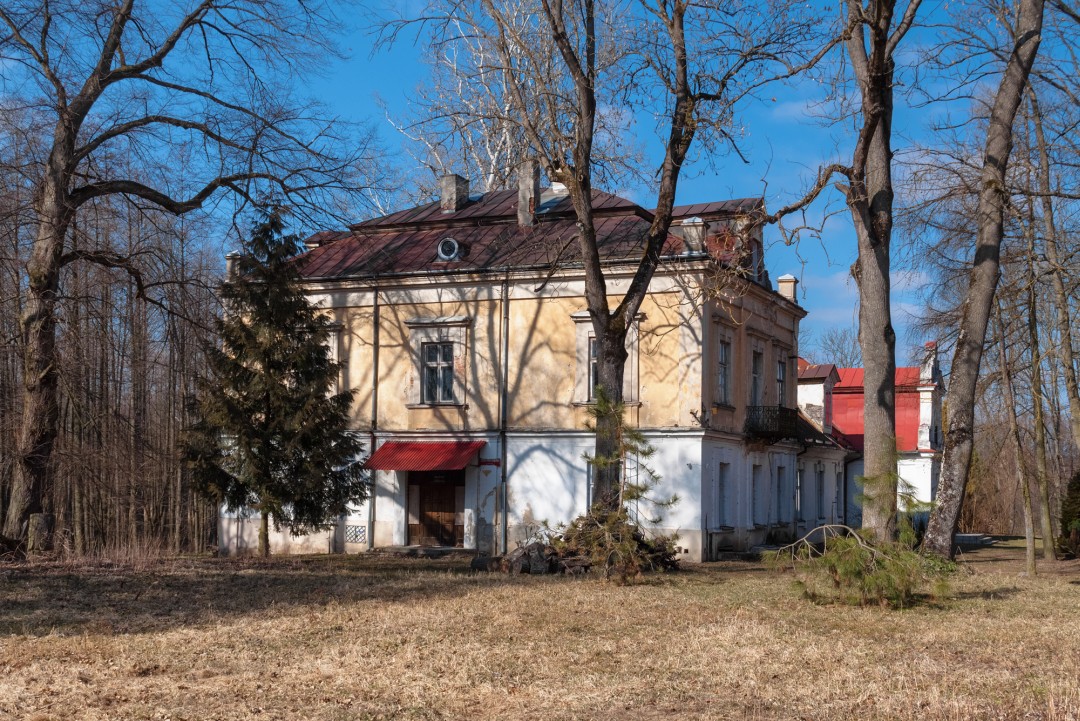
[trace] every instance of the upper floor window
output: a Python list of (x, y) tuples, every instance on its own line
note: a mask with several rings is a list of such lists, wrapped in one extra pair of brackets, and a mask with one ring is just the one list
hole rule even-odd
[(731, 367), (731, 345), (729, 341), (725, 339), (719, 341), (718, 345), (717, 368), (717, 382), (716, 403), (724, 405), (731, 405), (730, 387)]
[(597, 353), (597, 341), (595, 337), (590, 335), (588, 338), (588, 401), (596, 401), (596, 389), (599, 384)]
[(786, 374), (787, 365), (784, 360), (779, 360), (777, 363), (776, 388), (777, 392), (776, 397), (778, 406), (786, 406)]
[(409, 407), (440, 404), (447, 405), (465, 404), (467, 392), (464, 375), (468, 364), (468, 339), (472, 318), (468, 316), (443, 316), (439, 317), (420, 317), (404, 320), (409, 330), (409, 339), (414, 365), (412, 379), (409, 384), (413, 390), (407, 403)]
[(423, 343), (421, 348), (422, 360), (422, 404), (455, 403), (454, 388), (454, 344), (450, 342), (439, 342), (437, 343)]
[(763, 382), (763, 352), (754, 350), (752, 355), (751, 372), (751, 390), (750, 405), (755, 406), (762, 406)]
[[(573, 404), (588, 404), (596, 401), (596, 390), (599, 384), (599, 343), (595, 335), (588, 311), (579, 311), (570, 315), (575, 324), (575, 351), (576, 359), (574, 377)], [(628, 356), (624, 368), (622, 398), (624, 402), (635, 403), (639, 401), (638, 335), (640, 322), (646, 318), (640, 312), (628, 329), (625, 341)]]

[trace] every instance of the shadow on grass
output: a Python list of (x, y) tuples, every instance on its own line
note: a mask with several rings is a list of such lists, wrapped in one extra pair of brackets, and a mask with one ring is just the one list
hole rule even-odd
[(148, 562), (134, 568), (106, 563), (83, 565), (37, 563), (0, 566), (0, 635), (90, 634), (121, 634), (155, 632), (214, 623), (245, 616), (287, 612), (289, 608), (374, 601), (393, 604), (463, 595), (477, 588), (536, 582), (573, 583), (572, 579), (557, 577), (511, 577), (501, 574), (473, 573), (465, 560), (390, 558), (356, 555), (259, 559), (180, 558)]
[(953, 599), (958, 600), (973, 600), (973, 599), (994, 601), (1007, 600), (1021, 593), (1021, 589), (1014, 587), (998, 587), (998, 588), (970, 591), (954, 592), (950, 594)]

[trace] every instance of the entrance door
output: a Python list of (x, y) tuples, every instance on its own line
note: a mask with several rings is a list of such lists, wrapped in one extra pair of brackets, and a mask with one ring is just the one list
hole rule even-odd
[(449, 471), (409, 472), (408, 505), (409, 510), (408, 545), (462, 547), (464, 532), (464, 470)]

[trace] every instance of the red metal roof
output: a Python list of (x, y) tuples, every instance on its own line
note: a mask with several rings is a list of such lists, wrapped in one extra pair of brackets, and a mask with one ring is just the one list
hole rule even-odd
[[(517, 221), (518, 190), (514, 189), (490, 192), (471, 196), (470, 201), (457, 211), (443, 211), (438, 200), (426, 204), (362, 222), (351, 227), (356, 230), (437, 223), (442, 224), (452, 224), (466, 222), (490, 222), (500, 219)], [(613, 213), (635, 213), (647, 218), (649, 213), (629, 200), (598, 190), (594, 190), (592, 208), (597, 216)], [(561, 193), (557, 194), (548, 190), (541, 193), (540, 204), (536, 211), (538, 217), (565, 215), (571, 218), (574, 214), (574, 208), (568, 194)]]
[[(301, 274), (305, 278), (368, 277), (394, 274), (433, 271), (465, 271), (498, 268), (548, 267), (558, 264), (570, 264), (581, 261), (576, 222), (573, 218), (565, 218), (523, 227), (515, 223), (500, 223), (451, 228), (426, 226), (386, 229), (359, 228), (348, 236), (314, 249), (296, 258)], [(601, 260), (633, 259), (641, 252), (651, 223), (635, 214), (598, 217), (595, 224)], [(457, 241), (464, 252), (459, 260), (441, 261), (436, 254), (439, 241), (449, 237)], [(682, 253), (683, 241), (671, 234), (662, 252), (666, 255)]]
[[(318, 233), (308, 240), (313, 249), (297, 258), (297, 266), (304, 279), (373, 277), (424, 272), (471, 271), (511, 268), (550, 267), (580, 263), (576, 218), (569, 196), (544, 190), (533, 226), (520, 226), (517, 221), (517, 190), (506, 190), (471, 196), (470, 202), (458, 211), (444, 212), (437, 201), (352, 225), (350, 231)], [(594, 190), (592, 202), (601, 261), (635, 261), (640, 257), (652, 220), (652, 213), (624, 198)], [(740, 199), (676, 207), (676, 216), (730, 217), (762, 207), (762, 199)], [(721, 263), (736, 262), (736, 236), (731, 229), (721, 225), (705, 239), (708, 252)], [(436, 250), (441, 239), (453, 238), (463, 250), (460, 258), (450, 261), (439, 260)], [(683, 254), (685, 242), (675, 234), (669, 234), (661, 252), (666, 258)]]
[(704, 220), (709, 220), (714, 216), (723, 215), (727, 216), (736, 215), (743, 215), (764, 209), (764, 202), (762, 198), (739, 198), (726, 200), (677, 206), (673, 208), (673, 219), (680, 219), (694, 217), (700, 217)]
[(798, 362), (799, 367), (798, 376), (799, 381), (822, 381), (826, 379), (836, 371), (835, 366), (831, 364), (820, 364), (810, 365), (803, 359), (799, 357)]
[(485, 445), (487, 441), (396, 441), (390, 440), (383, 443), (368, 459), (364, 464), (365, 468), (375, 470), (402, 470), (409, 471), (458, 470), (464, 468), (476, 453)]
[[(834, 386), (834, 390), (840, 392), (861, 392), (864, 384), (864, 368), (837, 368), (841, 380)], [(920, 385), (920, 367), (897, 367), (895, 373), (895, 387), (911, 390)]]

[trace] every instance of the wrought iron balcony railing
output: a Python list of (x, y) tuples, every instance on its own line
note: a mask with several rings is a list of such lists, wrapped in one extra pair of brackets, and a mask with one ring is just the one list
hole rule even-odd
[(780, 406), (748, 406), (746, 410), (746, 419), (744, 427), (744, 434), (752, 439), (764, 440), (770, 443), (797, 437), (797, 410)]

